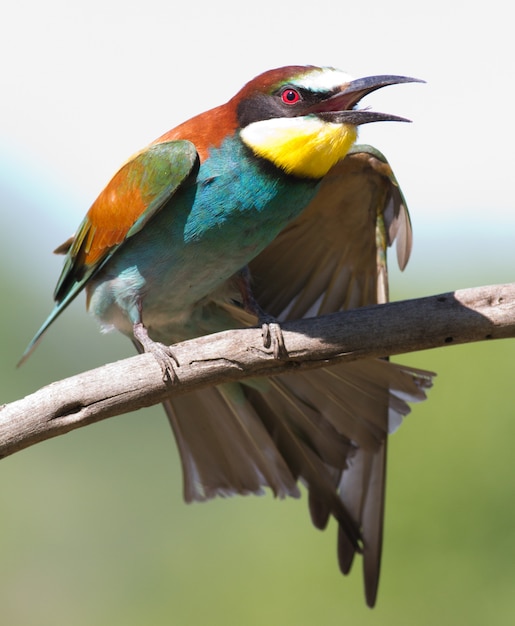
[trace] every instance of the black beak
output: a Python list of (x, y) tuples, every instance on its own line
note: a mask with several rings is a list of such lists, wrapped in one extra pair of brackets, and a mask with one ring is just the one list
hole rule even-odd
[(365, 110), (359, 110), (353, 109), (363, 97), (376, 90), (389, 85), (418, 82), (423, 83), (424, 81), (410, 77), (389, 75), (381, 75), (356, 79), (343, 85), (339, 92), (314, 106), (310, 112), (315, 113), (321, 118), (330, 122), (357, 125), (377, 121), (398, 121), (409, 122), (410, 120), (395, 115)]

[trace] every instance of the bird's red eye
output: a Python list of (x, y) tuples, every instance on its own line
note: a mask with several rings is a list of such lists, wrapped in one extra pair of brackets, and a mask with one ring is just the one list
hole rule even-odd
[(291, 105), (297, 103), (301, 98), (299, 92), (294, 89), (290, 88), (286, 88), (281, 94), (281, 98), (283, 103)]

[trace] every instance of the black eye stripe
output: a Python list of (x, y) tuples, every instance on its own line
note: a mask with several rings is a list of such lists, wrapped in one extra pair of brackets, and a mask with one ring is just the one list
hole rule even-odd
[[(291, 117), (303, 115), (304, 111), (309, 111), (314, 105), (332, 95), (331, 93), (326, 94), (318, 93), (294, 84), (284, 84), (279, 87), (269, 94), (259, 93), (254, 94), (240, 102), (237, 108), (238, 120), (240, 127), (244, 127), (253, 122), (267, 119), (285, 117)], [(284, 97), (288, 91), (296, 92), (299, 96), (299, 100), (295, 101), (290, 101)]]

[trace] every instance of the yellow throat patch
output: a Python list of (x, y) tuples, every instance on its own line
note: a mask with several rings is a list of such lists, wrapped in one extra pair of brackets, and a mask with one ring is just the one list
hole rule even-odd
[(239, 132), (243, 141), (257, 156), (267, 159), (286, 172), (297, 176), (318, 179), (324, 177), (335, 164), (345, 157), (357, 138), (357, 128), (352, 125), (326, 122), (315, 116), (303, 116), (305, 117), (275, 118), (251, 123)]

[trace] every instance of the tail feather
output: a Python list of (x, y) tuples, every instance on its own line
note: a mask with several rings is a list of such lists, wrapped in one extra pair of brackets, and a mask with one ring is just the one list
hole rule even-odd
[[(360, 448), (349, 462), (348, 471), (343, 473), (339, 486), (339, 493), (353, 519), (360, 523), (363, 542), (363, 566), (365, 593), (366, 601), (369, 606), (374, 606), (378, 589), (382, 550), (386, 471), (387, 439), (386, 437), (373, 452)], [(338, 559), (341, 571), (346, 575), (350, 569), (354, 554), (349, 548), (347, 538), (339, 531), (338, 536)]]
[(408, 403), (425, 399), (425, 390), (431, 386), (432, 374), (380, 360), (364, 360), (305, 373), (285, 374), (267, 380), (227, 384), (170, 399), (164, 404), (177, 441), (183, 467), (185, 500), (189, 501), (236, 494), (262, 493), (268, 486), (277, 497), (299, 496), (298, 481), (307, 487), (312, 522), (319, 529), (325, 528), (331, 515), (338, 521), (338, 558), (341, 572), (349, 573), (356, 552), (363, 553), (366, 602), (373, 607), (377, 593), (382, 543), (387, 436), (392, 424), (398, 424), (410, 410)]
[[(308, 492), (313, 494), (316, 499), (324, 504), (329, 513), (333, 515), (356, 550), (360, 550), (360, 534), (359, 527), (352, 518), (334, 487), (332, 476), (332, 467), (327, 463), (326, 449), (320, 445), (320, 437), (316, 443), (311, 439), (299, 420), (292, 419), (292, 415), (282, 411), (283, 405), (279, 404), (280, 399), (271, 392), (264, 394), (253, 388), (247, 391), (261, 418), (272, 435), (279, 451), (294, 474), (306, 485)], [(338, 464), (345, 464), (351, 447), (345, 442)], [(301, 409), (294, 414), (299, 415)], [(314, 523), (318, 521), (315, 516)]]
[[(20, 367), (30, 356), (37, 346), (48, 328), (63, 311), (73, 298), (67, 298), (62, 302), (56, 304), (49, 315), (26, 348), (16, 366)], [(77, 293), (72, 296), (75, 297)]]
[(163, 404), (175, 435), (182, 462), (184, 486), (184, 497), (187, 502), (202, 501), (218, 496), (257, 494), (263, 493), (263, 487), (269, 487), (277, 497), (291, 496), (296, 497), (300, 495), (296, 481), (253, 407), (243, 395), (241, 386), (235, 384), (210, 388), (168, 400)]
[[(86, 282), (89, 276), (77, 282), (71, 287), (66, 296), (56, 302), (51, 312), (28, 345), (17, 364), (17, 367), (21, 366), (29, 357), (38, 345), (44, 334), (50, 326), (56, 319), (80, 293)], [(68, 242), (62, 245), (64, 247)], [(60, 250), (59, 247), (56, 252)]]

